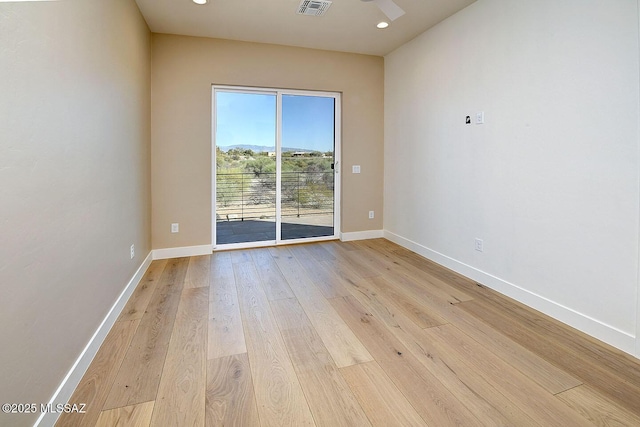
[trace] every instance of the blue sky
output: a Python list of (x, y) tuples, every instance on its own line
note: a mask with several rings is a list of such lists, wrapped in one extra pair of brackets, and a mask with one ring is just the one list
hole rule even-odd
[[(219, 147), (226, 147), (234, 145), (255, 145), (271, 147), (275, 146), (276, 110), (276, 96), (268, 94), (254, 94), (227, 92), (216, 92), (217, 120), (216, 143)], [(321, 97), (283, 95), (283, 147), (290, 147), (321, 151), (333, 151), (334, 135), (334, 98)]]

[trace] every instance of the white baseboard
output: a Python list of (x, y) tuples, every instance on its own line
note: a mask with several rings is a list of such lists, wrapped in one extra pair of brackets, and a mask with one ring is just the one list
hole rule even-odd
[(634, 336), (577, 311), (529, 291), (518, 286), (447, 256), (385, 229), (384, 234), (385, 238), (398, 244), (431, 260), (450, 269), (541, 312), (636, 357), (636, 340)]
[(204, 255), (208, 255), (212, 253), (212, 245), (200, 245), (198, 246), (179, 247), (173, 248), (155, 249), (152, 251), (153, 255), (153, 260), (169, 259), (174, 258), (196, 256)]
[[(82, 352), (69, 371), (53, 395), (49, 403), (54, 406), (57, 404), (66, 404), (69, 400), (108, 334), (135, 289), (146, 272), (152, 261), (152, 252), (150, 252), (131, 279), (125, 287)], [(55, 412), (43, 412), (34, 425), (38, 427), (54, 426), (60, 414)]]
[(384, 230), (366, 230), (368, 231), (350, 232), (344, 232), (340, 234), (340, 241), (350, 241), (371, 239), (380, 238), (384, 237)]

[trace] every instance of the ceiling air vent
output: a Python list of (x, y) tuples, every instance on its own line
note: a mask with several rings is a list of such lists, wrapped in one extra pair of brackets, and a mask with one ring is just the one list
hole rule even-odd
[(325, 14), (325, 13), (331, 5), (333, 1), (319, 0), (302, 0), (299, 6), (298, 14), (314, 16), (321, 16)]

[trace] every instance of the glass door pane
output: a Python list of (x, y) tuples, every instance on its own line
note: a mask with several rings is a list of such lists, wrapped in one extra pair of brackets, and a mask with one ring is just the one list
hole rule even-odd
[(281, 190), (281, 240), (287, 240), (334, 235), (334, 217), (335, 195), (334, 189), (335, 137), (335, 98), (320, 96), (282, 95)]
[(276, 240), (276, 94), (215, 90), (215, 99), (216, 199), (215, 245), (233, 244)]

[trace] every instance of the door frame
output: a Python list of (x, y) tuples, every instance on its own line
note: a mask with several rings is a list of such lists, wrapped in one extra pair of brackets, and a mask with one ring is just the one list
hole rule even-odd
[[(221, 85), (212, 85), (211, 117), (212, 115), (211, 136), (212, 158), (211, 167), (212, 195), (212, 213), (211, 217), (212, 231), (212, 250), (229, 250), (301, 243), (307, 243), (340, 239), (341, 230), (340, 224), (341, 214), (341, 182), (340, 175), (342, 123), (341, 118), (341, 92), (334, 92), (307, 90), (298, 90), (277, 88), (252, 87)], [(221, 91), (263, 95), (271, 94), (276, 96), (276, 232), (276, 240), (239, 243), (217, 245), (216, 238), (217, 181), (216, 176), (216, 134), (217, 124), (216, 91)], [(281, 240), (281, 227), (282, 221), (281, 208), (282, 126), (282, 99), (283, 95), (304, 96), (312, 96), (334, 98), (334, 205), (333, 224), (334, 232), (332, 236), (327, 236)]]

